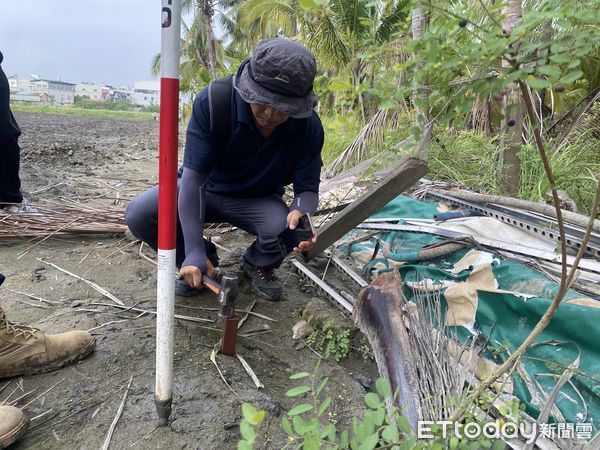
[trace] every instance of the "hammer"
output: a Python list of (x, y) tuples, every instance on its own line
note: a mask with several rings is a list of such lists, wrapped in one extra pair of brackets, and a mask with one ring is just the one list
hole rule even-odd
[(238, 318), (235, 314), (235, 305), (239, 293), (238, 284), (238, 277), (231, 275), (223, 275), (220, 284), (203, 273), (201, 281), (203, 285), (213, 292), (218, 295), (219, 311), (219, 315), (224, 318), (223, 334), (222, 335), (220, 352), (225, 355), (235, 357), (235, 347), (236, 343)]

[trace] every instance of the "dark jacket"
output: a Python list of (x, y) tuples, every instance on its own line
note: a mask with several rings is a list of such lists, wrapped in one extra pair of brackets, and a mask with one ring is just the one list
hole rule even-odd
[[(0, 135), (3, 136), (7, 136), (18, 137), (21, 133), (21, 132), (11, 111), (9, 103), (10, 97), (10, 92), (8, 80), (0, 64)], [(2, 53), (0, 51), (0, 63), (1, 65), (3, 58)]]

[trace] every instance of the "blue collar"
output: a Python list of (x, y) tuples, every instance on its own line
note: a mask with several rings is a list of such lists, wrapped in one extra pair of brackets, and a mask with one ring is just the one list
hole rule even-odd
[(252, 125), (253, 123), (253, 119), (251, 113), (249, 104), (244, 101), (234, 88), (234, 98), (236, 109), (237, 121), (240, 122)]

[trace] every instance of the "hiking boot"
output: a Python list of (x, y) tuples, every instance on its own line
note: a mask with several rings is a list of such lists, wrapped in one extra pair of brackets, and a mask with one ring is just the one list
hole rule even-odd
[(22, 325), (14, 324), (8, 321), (2, 309), (0, 307), (0, 379), (47, 372), (55, 370), (84, 358), (92, 352), (95, 346), (95, 339), (87, 331), (72, 331), (56, 335), (46, 335), (38, 329)]
[(251, 280), (252, 288), (254, 293), (261, 297), (271, 301), (278, 301), (281, 299), (282, 291), (282, 287), (281, 283), (274, 274), (274, 269), (261, 268), (244, 261), (242, 265), (242, 270), (244, 275)]
[(28, 419), (19, 408), (8, 406), (0, 406), (0, 449), (7, 447), (23, 436), (27, 429), (29, 423)]

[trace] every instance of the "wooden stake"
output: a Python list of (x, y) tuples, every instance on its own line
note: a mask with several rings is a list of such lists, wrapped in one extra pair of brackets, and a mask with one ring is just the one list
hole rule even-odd
[(318, 229), (318, 239), (315, 245), (304, 255), (308, 261), (318, 255), (352, 229), (384, 206), (408, 188), (413, 185), (428, 172), (427, 164), (422, 160), (414, 158), (406, 158), (401, 161), (396, 168), (392, 171), (382, 180), (363, 195), (339, 213), (329, 222)]

